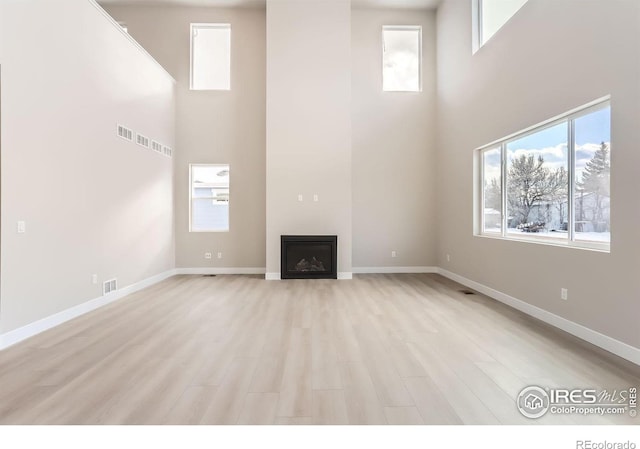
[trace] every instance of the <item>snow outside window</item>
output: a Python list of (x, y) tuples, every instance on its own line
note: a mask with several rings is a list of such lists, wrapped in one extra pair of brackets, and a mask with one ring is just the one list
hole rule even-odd
[(598, 101), (558, 118), (479, 149), (480, 206), (478, 219), (480, 235), (541, 241), (608, 250), (611, 238), (611, 195), (610, 188), (611, 166), (611, 109), (608, 99)]

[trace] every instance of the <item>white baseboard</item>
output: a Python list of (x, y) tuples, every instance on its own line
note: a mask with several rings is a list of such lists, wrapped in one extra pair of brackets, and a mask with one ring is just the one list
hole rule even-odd
[(408, 266), (402, 267), (391, 266), (387, 267), (353, 267), (353, 273), (358, 274), (378, 274), (397, 273), (401, 274), (404, 273), (408, 274), (413, 273), (438, 273), (438, 268), (430, 266)]
[(571, 334), (636, 364), (640, 366), (640, 349), (627, 344), (547, 311), (474, 281), (439, 267), (438, 273), (443, 276), (475, 290), (524, 313)]
[(82, 315), (95, 310), (140, 290), (162, 281), (175, 274), (175, 270), (169, 270), (125, 287), (103, 296), (90, 300), (24, 326), (0, 335), (0, 350), (6, 348)]
[(228, 274), (243, 274), (247, 275), (256, 274), (265, 274), (266, 270), (264, 267), (196, 267), (192, 268), (175, 268), (175, 274), (182, 275), (200, 275), (221, 274), (219, 275)]
[(338, 272), (337, 275), (337, 279), (340, 280), (349, 280), (353, 278), (353, 273), (351, 272)]
[[(497, 300), (526, 314), (536, 318), (634, 363), (640, 366), (640, 349), (588, 328), (501, 292), (447, 270), (435, 267), (353, 267), (353, 273), (437, 273)], [(77, 317), (116, 301), (128, 295), (155, 284), (177, 274), (265, 274), (266, 280), (280, 280), (280, 272), (266, 273), (264, 268), (179, 268), (164, 272), (118, 290), (110, 294), (93, 299), (27, 325), (0, 335), (0, 350), (6, 348)], [(338, 272), (338, 279), (352, 279), (352, 272)]]

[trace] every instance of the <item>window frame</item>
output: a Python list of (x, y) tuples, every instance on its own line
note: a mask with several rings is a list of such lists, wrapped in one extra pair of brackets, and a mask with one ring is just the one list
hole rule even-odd
[[(381, 32), (381, 52), (380, 56), (381, 60), (381, 80), (382, 84), (381, 89), (383, 93), (421, 93), (423, 90), (423, 40), (422, 25), (383, 25)], [(418, 31), (418, 90), (385, 90), (384, 73), (384, 64), (386, 47), (385, 46), (385, 31)]]
[(231, 192), (231, 178), (229, 175), (229, 181), (228, 188), (229, 192), (228, 209), (228, 224), (227, 229), (219, 229), (193, 230), (193, 204), (195, 200), (209, 199), (213, 200), (216, 197), (193, 197), (193, 167), (226, 167), (230, 172), (230, 164), (206, 163), (189, 163), (189, 182), (188, 186), (189, 190), (188, 194), (189, 196), (189, 225), (188, 229), (190, 233), (219, 233), (230, 232), (231, 224), (230, 204)]
[[(522, 130), (478, 148), (474, 152), (474, 174), (476, 194), (474, 196), (475, 201), (474, 216), (474, 235), (480, 237), (585, 249), (606, 252), (610, 252), (611, 246), (611, 237), (609, 242), (601, 242), (585, 240), (576, 240), (575, 223), (575, 174), (576, 149), (575, 140), (575, 120), (600, 110), (611, 107), (611, 96), (605, 96), (553, 118)], [(568, 183), (567, 238), (562, 238), (539, 235), (516, 235), (508, 232), (507, 187), (507, 144), (566, 122), (567, 124), (567, 149)], [(500, 219), (501, 227), (500, 232), (486, 232), (484, 207), (486, 194), (484, 186), (485, 177), (484, 170), (484, 152), (500, 148), (501, 158), (501, 215)], [(612, 146), (613, 136), (610, 137)]]
[[(232, 60), (231, 62), (232, 57), (231, 53), (232, 49), (232, 34), (231, 32), (232, 28), (231, 23), (190, 23), (190, 60), (189, 87), (190, 91), (203, 92), (224, 92), (231, 91), (232, 85), (232, 81), (231, 77), (232, 73)], [(194, 88), (194, 30), (201, 28), (229, 29), (229, 58), (228, 62), (229, 74), (229, 87), (225, 89), (213, 89), (209, 88), (205, 89), (201, 88)]]
[[(479, 168), (480, 186), (480, 220), (479, 225), (480, 232), (484, 235), (488, 235), (496, 237), (502, 237), (503, 233), (504, 225), (503, 217), (505, 216), (504, 212), (506, 205), (506, 195), (502, 195), (502, 189), (504, 173), (504, 168), (506, 164), (506, 154), (503, 150), (502, 145), (489, 145), (478, 150), (480, 162)], [(500, 231), (498, 232), (485, 231), (485, 220), (486, 222), (485, 211), (486, 200), (485, 187), (484, 154), (489, 151), (493, 151), (497, 149), (500, 153), (500, 184), (501, 188), (500, 215)]]
[(491, 35), (488, 39), (484, 40), (483, 19), (483, 0), (471, 0), (472, 4), (472, 54), (474, 54), (495, 36), (504, 25), (508, 22), (524, 7), (528, 0), (522, 5)]

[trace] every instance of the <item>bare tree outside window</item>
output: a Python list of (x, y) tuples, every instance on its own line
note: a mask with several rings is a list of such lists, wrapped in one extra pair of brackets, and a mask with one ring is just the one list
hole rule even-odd
[(563, 240), (571, 245), (608, 250), (611, 237), (611, 141), (610, 137), (611, 109), (608, 99), (603, 99), (569, 113), (564, 116), (479, 149), (481, 174), (480, 233), (504, 237), (535, 239), (540, 236), (558, 242)]

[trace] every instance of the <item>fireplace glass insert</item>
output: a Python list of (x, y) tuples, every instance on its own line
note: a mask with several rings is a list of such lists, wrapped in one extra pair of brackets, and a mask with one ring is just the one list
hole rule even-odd
[(337, 279), (337, 269), (336, 265), (337, 253), (337, 236), (315, 236), (283, 235), (281, 238), (281, 279)]

